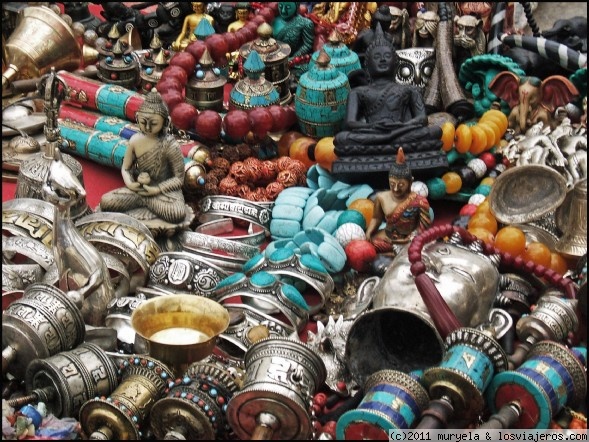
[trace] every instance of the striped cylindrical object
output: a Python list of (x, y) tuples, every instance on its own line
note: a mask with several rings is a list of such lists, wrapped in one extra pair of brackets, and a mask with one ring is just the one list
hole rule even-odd
[(573, 71), (587, 67), (587, 56), (578, 51), (573, 50), (563, 44), (540, 37), (517, 35), (507, 35), (505, 34), (501, 36), (501, 42), (512, 48), (519, 47), (537, 53), (541, 56), (556, 63), (566, 70)]
[(388, 438), (388, 430), (393, 429), (405, 430), (413, 428), (413, 424), (418, 420), (429, 401), (429, 397), (424, 387), (417, 381), (415, 377), (396, 370), (381, 370), (371, 375), (367, 380), (364, 387), (365, 395), (358, 407), (343, 414), (337, 422), (336, 435), (338, 440), (360, 440), (364, 439), (381, 440)]
[(521, 412), (516, 428), (525, 429), (548, 429), (552, 418), (560, 412), (567, 405), (574, 407), (580, 405), (585, 398), (587, 386), (587, 375), (582, 361), (586, 359), (586, 349), (577, 347), (574, 351), (563, 345), (553, 341), (541, 341), (533, 346), (527, 359), (517, 370), (500, 373), (494, 377), (487, 391), (487, 403), (494, 413), (505, 405), (516, 403)]
[(83, 77), (64, 71), (60, 71), (59, 76), (67, 86), (67, 91), (66, 100), (81, 106), (87, 108), (99, 111), (104, 115), (113, 116), (126, 119), (134, 122), (136, 113), (146, 97), (138, 93), (117, 85), (107, 84), (98, 81)]
[(121, 119), (117, 117), (105, 115), (98, 113), (81, 109), (76, 107), (65, 104), (60, 107), (59, 114), (59, 118), (63, 120), (69, 120), (103, 132), (109, 132), (126, 139), (130, 139), (132, 135), (139, 132), (139, 128), (134, 124), (127, 120)]
[(499, 54), (500, 47), (502, 43), (500, 38), (504, 31), (504, 27), (506, 15), (506, 2), (495, 2), (495, 8), (491, 23), (490, 29), (488, 34), (487, 53), (492, 54)]

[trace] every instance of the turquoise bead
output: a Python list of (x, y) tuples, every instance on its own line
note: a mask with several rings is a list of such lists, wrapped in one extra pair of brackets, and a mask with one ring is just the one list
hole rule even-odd
[(337, 223), (338, 229), (342, 225), (346, 223), (354, 223), (360, 226), (364, 230), (366, 230), (366, 221), (363, 215), (358, 211), (353, 209), (349, 209), (342, 212), (338, 218)]
[(487, 196), (489, 195), (491, 190), (491, 186), (482, 184), (478, 186), (477, 186), (474, 191), (475, 194), (481, 194)]
[(426, 183), (428, 190), (428, 195), (432, 200), (436, 200), (441, 199), (446, 195), (446, 186), (444, 182), (441, 178), (437, 177), (426, 181)]

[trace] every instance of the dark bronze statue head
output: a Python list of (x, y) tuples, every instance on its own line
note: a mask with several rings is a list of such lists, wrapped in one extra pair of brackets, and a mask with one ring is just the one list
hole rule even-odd
[(396, 54), (394, 46), (392, 42), (386, 38), (380, 24), (378, 24), (375, 31), (375, 36), (373, 40), (368, 46), (365, 53), (365, 64), (368, 71), (372, 77), (378, 77), (393, 73), (396, 63)]

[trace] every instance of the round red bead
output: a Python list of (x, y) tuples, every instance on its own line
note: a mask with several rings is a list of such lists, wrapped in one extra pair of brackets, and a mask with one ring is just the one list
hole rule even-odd
[[(181, 103), (184, 103), (184, 97), (181, 91), (171, 89), (167, 89), (169, 90), (164, 89), (161, 93), (162, 100), (165, 102), (170, 110), (173, 110), (175, 106)], [(157, 89), (160, 90), (158, 85)]]
[(188, 45), (184, 51), (192, 55), (195, 61), (192, 67), (193, 72), (194, 70), (196, 61), (200, 60), (204, 52), (207, 47), (204, 41), (200, 40), (196, 40)]
[(119, 75), (115, 73), (111, 73), (110, 76), (111, 79), (113, 80), (117, 80), (118, 76)]
[(227, 136), (235, 140), (239, 140), (246, 136), (250, 129), (250, 121), (247, 112), (239, 109), (235, 109), (228, 112), (223, 119), (222, 126)]
[(191, 130), (194, 126), (194, 122), (198, 115), (198, 111), (194, 106), (186, 102), (182, 102), (174, 106), (170, 114), (173, 125), (178, 129), (183, 130)]
[(478, 158), (482, 160), (485, 164), (487, 168), (487, 170), (489, 170), (493, 169), (496, 165), (496, 160), (494, 154), (493, 154), (489, 152), (483, 152)]
[(417, 276), (421, 274), (424, 274), (426, 270), (426, 267), (424, 263), (420, 261), (421, 262), (415, 262), (411, 265), (410, 270), (410, 271), (413, 276)]
[(220, 58), (225, 57), (225, 54), (229, 51), (228, 45), (226, 40), (222, 34), (212, 34), (204, 41), (211, 56), (215, 61), (219, 61)]
[(461, 216), (473, 216), (476, 211), (478, 207), (477, 205), (473, 204), (467, 204), (463, 206), (459, 212), (460, 217)]
[[(186, 85), (188, 78), (189, 73), (192, 74), (191, 71), (186, 71), (185, 68), (179, 65), (170, 65), (162, 71), (162, 78), (173, 78), (179, 81), (181, 85)], [(194, 58), (189, 54), (187, 54), (189, 58)], [(192, 65), (192, 71), (194, 70), (194, 65)]]
[(267, 108), (259, 107), (260, 108), (255, 108), (249, 111), (248, 114), (251, 129), (255, 136), (261, 139), (264, 138), (271, 129), (273, 124), (273, 120), (272, 115)]
[(287, 123), (286, 110), (282, 106), (278, 105), (272, 105), (267, 108), (270, 113), (272, 117), (273, 124), (270, 130), (272, 132), (279, 132), (285, 129), (286, 121)]
[(197, 134), (206, 140), (214, 141), (218, 139), (221, 131), (222, 122), (222, 118), (216, 111), (210, 110), (205, 110), (200, 113), (196, 119), (195, 128)]
[(195, 70), (196, 60), (194, 56), (191, 52), (184, 51), (175, 54), (171, 59), (167, 68), (162, 72), (162, 76), (167, 74), (165, 72), (170, 72), (170, 68), (177, 67), (181, 68), (185, 74), (183, 84), (185, 84), (188, 76), (193, 74)]

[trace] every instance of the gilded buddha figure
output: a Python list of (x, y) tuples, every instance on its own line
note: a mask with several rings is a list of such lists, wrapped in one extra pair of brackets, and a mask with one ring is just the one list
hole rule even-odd
[(205, 2), (192, 2), (193, 13), (186, 16), (183, 23), (182, 30), (172, 45), (172, 49), (176, 51), (184, 50), (191, 42), (196, 40), (196, 36), (194, 35), (194, 31), (202, 19), (207, 19), (213, 27), (215, 23), (213, 17), (205, 13)]

